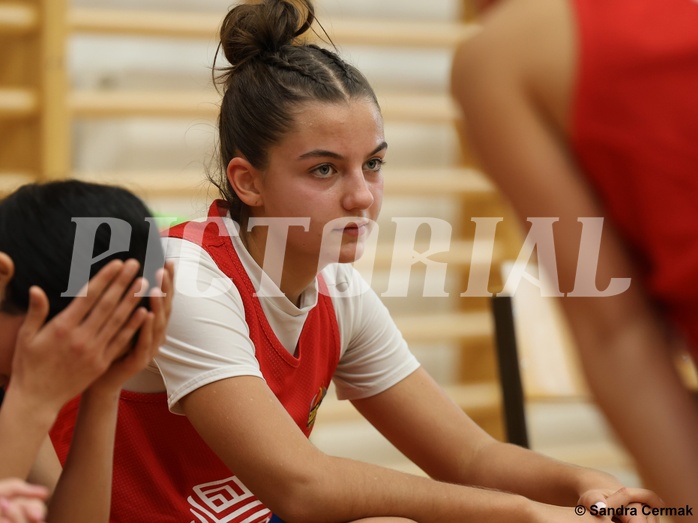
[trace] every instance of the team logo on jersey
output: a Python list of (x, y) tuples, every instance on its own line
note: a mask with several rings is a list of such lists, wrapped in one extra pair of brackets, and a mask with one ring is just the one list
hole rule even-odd
[(190, 510), (200, 523), (262, 523), (268, 521), (270, 512), (240, 481), (237, 477), (233, 476), (226, 479), (198, 485), (193, 488), (193, 494), (186, 499), (191, 506)]
[(308, 429), (312, 428), (315, 422), (318, 410), (324, 398), (327, 393), (327, 388), (323, 387), (320, 387), (319, 391), (313, 398), (311, 402), (309, 415), (307, 423), (307, 427)]

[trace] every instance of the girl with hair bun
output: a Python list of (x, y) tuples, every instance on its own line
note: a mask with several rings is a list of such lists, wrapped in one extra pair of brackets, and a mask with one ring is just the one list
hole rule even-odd
[[(314, 21), (313, 5), (308, 1), (268, 0), (235, 6), (223, 20), (220, 47), (229, 64), (218, 78), (224, 94), (219, 118), (220, 176), (214, 179), (223, 197), (212, 203), (208, 218), (170, 228), (165, 257), (175, 262), (177, 291), (167, 339), (156, 359), (159, 375), (148, 373), (130, 384), (129, 401), (122, 401), (115, 464), (112, 522), (267, 522), (273, 515), (287, 522), (507, 522), (593, 522), (596, 517), (575, 515), (574, 504), (591, 505), (622, 489), (618, 481), (607, 474), (562, 464), (527, 450), (493, 440), (453, 403), (418, 364), (382, 303), (349, 264), (361, 255), (367, 237), (381, 209), (383, 186), (381, 170), (387, 150), (379, 104), (365, 77), (333, 52), (301, 40)], [(399, 449), (429, 475), (428, 479), (322, 453), (308, 441), (317, 410), (332, 381), (341, 399), (347, 399)], [(621, 490), (625, 500), (652, 503), (657, 500), (647, 490)]]

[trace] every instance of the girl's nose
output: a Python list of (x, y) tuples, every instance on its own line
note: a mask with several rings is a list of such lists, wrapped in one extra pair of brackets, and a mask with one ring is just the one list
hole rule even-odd
[(360, 171), (348, 177), (343, 198), (343, 205), (346, 210), (367, 209), (373, 204), (375, 199), (369, 183), (366, 180), (362, 171)]

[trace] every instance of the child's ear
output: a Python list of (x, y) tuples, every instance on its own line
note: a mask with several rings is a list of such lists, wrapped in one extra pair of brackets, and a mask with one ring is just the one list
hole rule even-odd
[(0, 251), (0, 300), (4, 297), (6, 288), (14, 274), (14, 264), (11, 258), (6, 254)]
[(261, 186), (261, 181), (262, 173), (252, 165), (249, 161), (242, 157), (235, 157), (228, 164), (226, 173), (231, 186), (241, 201), (249, 207), (255, 207), (263, 205)]

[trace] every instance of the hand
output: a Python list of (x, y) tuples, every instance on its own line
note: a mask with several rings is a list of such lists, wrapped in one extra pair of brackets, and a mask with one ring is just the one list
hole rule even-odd
[[(598, 507), (594, 509), (599, 515), (620, 513), (620, 515), (614, 515), (613, 520), (623, 523), (659, 523), (659, 516), (644, 515), (642, 509), (643, 505), (654, 507), (661, 507), (665, 504), (655, 493), (647, 489), (623, 487), (615, 491), (608, 489), (598, 489), (586, 491), (580, 498), (578, 504), (591, 511), (593, 506)], [(623, 511), (622, 506), (628, 509)]]
[(172, 261), (165, 263), (165, 268), (160, 270), (157, 276), (160, 283), (159, 287), (152, 288), (150, 292), (150, 302), (151, 310), (147, 315), (140, 329), (136, 345), (122, 357), (113, 362), (108, 370), (90, 386), (89, 391), (94, 393), (99, 391), (118, 394), (125, 381), (145, 368), (158, 352), (159, 348), (164, 342), (167, 324), (171, 314), (174, 291), (174, 265)]
[(45, 521), (46, 511), (45, 501), (48, 496), (48, 491), (45, 487), (32, 485), (18, 479), (5, 479), (0, 481), (0, 523), (42, 523)]
[(585, 507), (564, 507), (535, 502), (532, 503), (533, 510), (531, 516), (523, 519), (531, 523), (611, 523), (611, 517), (601, 517), (592, 515)]
[(141, 298), (137, 294), (143, 284), (142, 278), (135, 278), (139, 268), (138, 262), (134, 260), (123, 261), (115, 260), (105, 266), (90, 280), (85, 297), (74, 298), (69, 306), (49, 322), (44, 325), (49, 309), (48, 299), (43, 291), (37, 287), (30, 288), (30, 305), (25, 319), (18, 332), (12, 370), (11, 386), (33, 401), (37, 409), (51, 409), (57, 411), (68, 401), (79, 394), (108, 368), (115, 359), (121, 355), (148, 316), (147, 312), (143, 307), (134, 311)]

